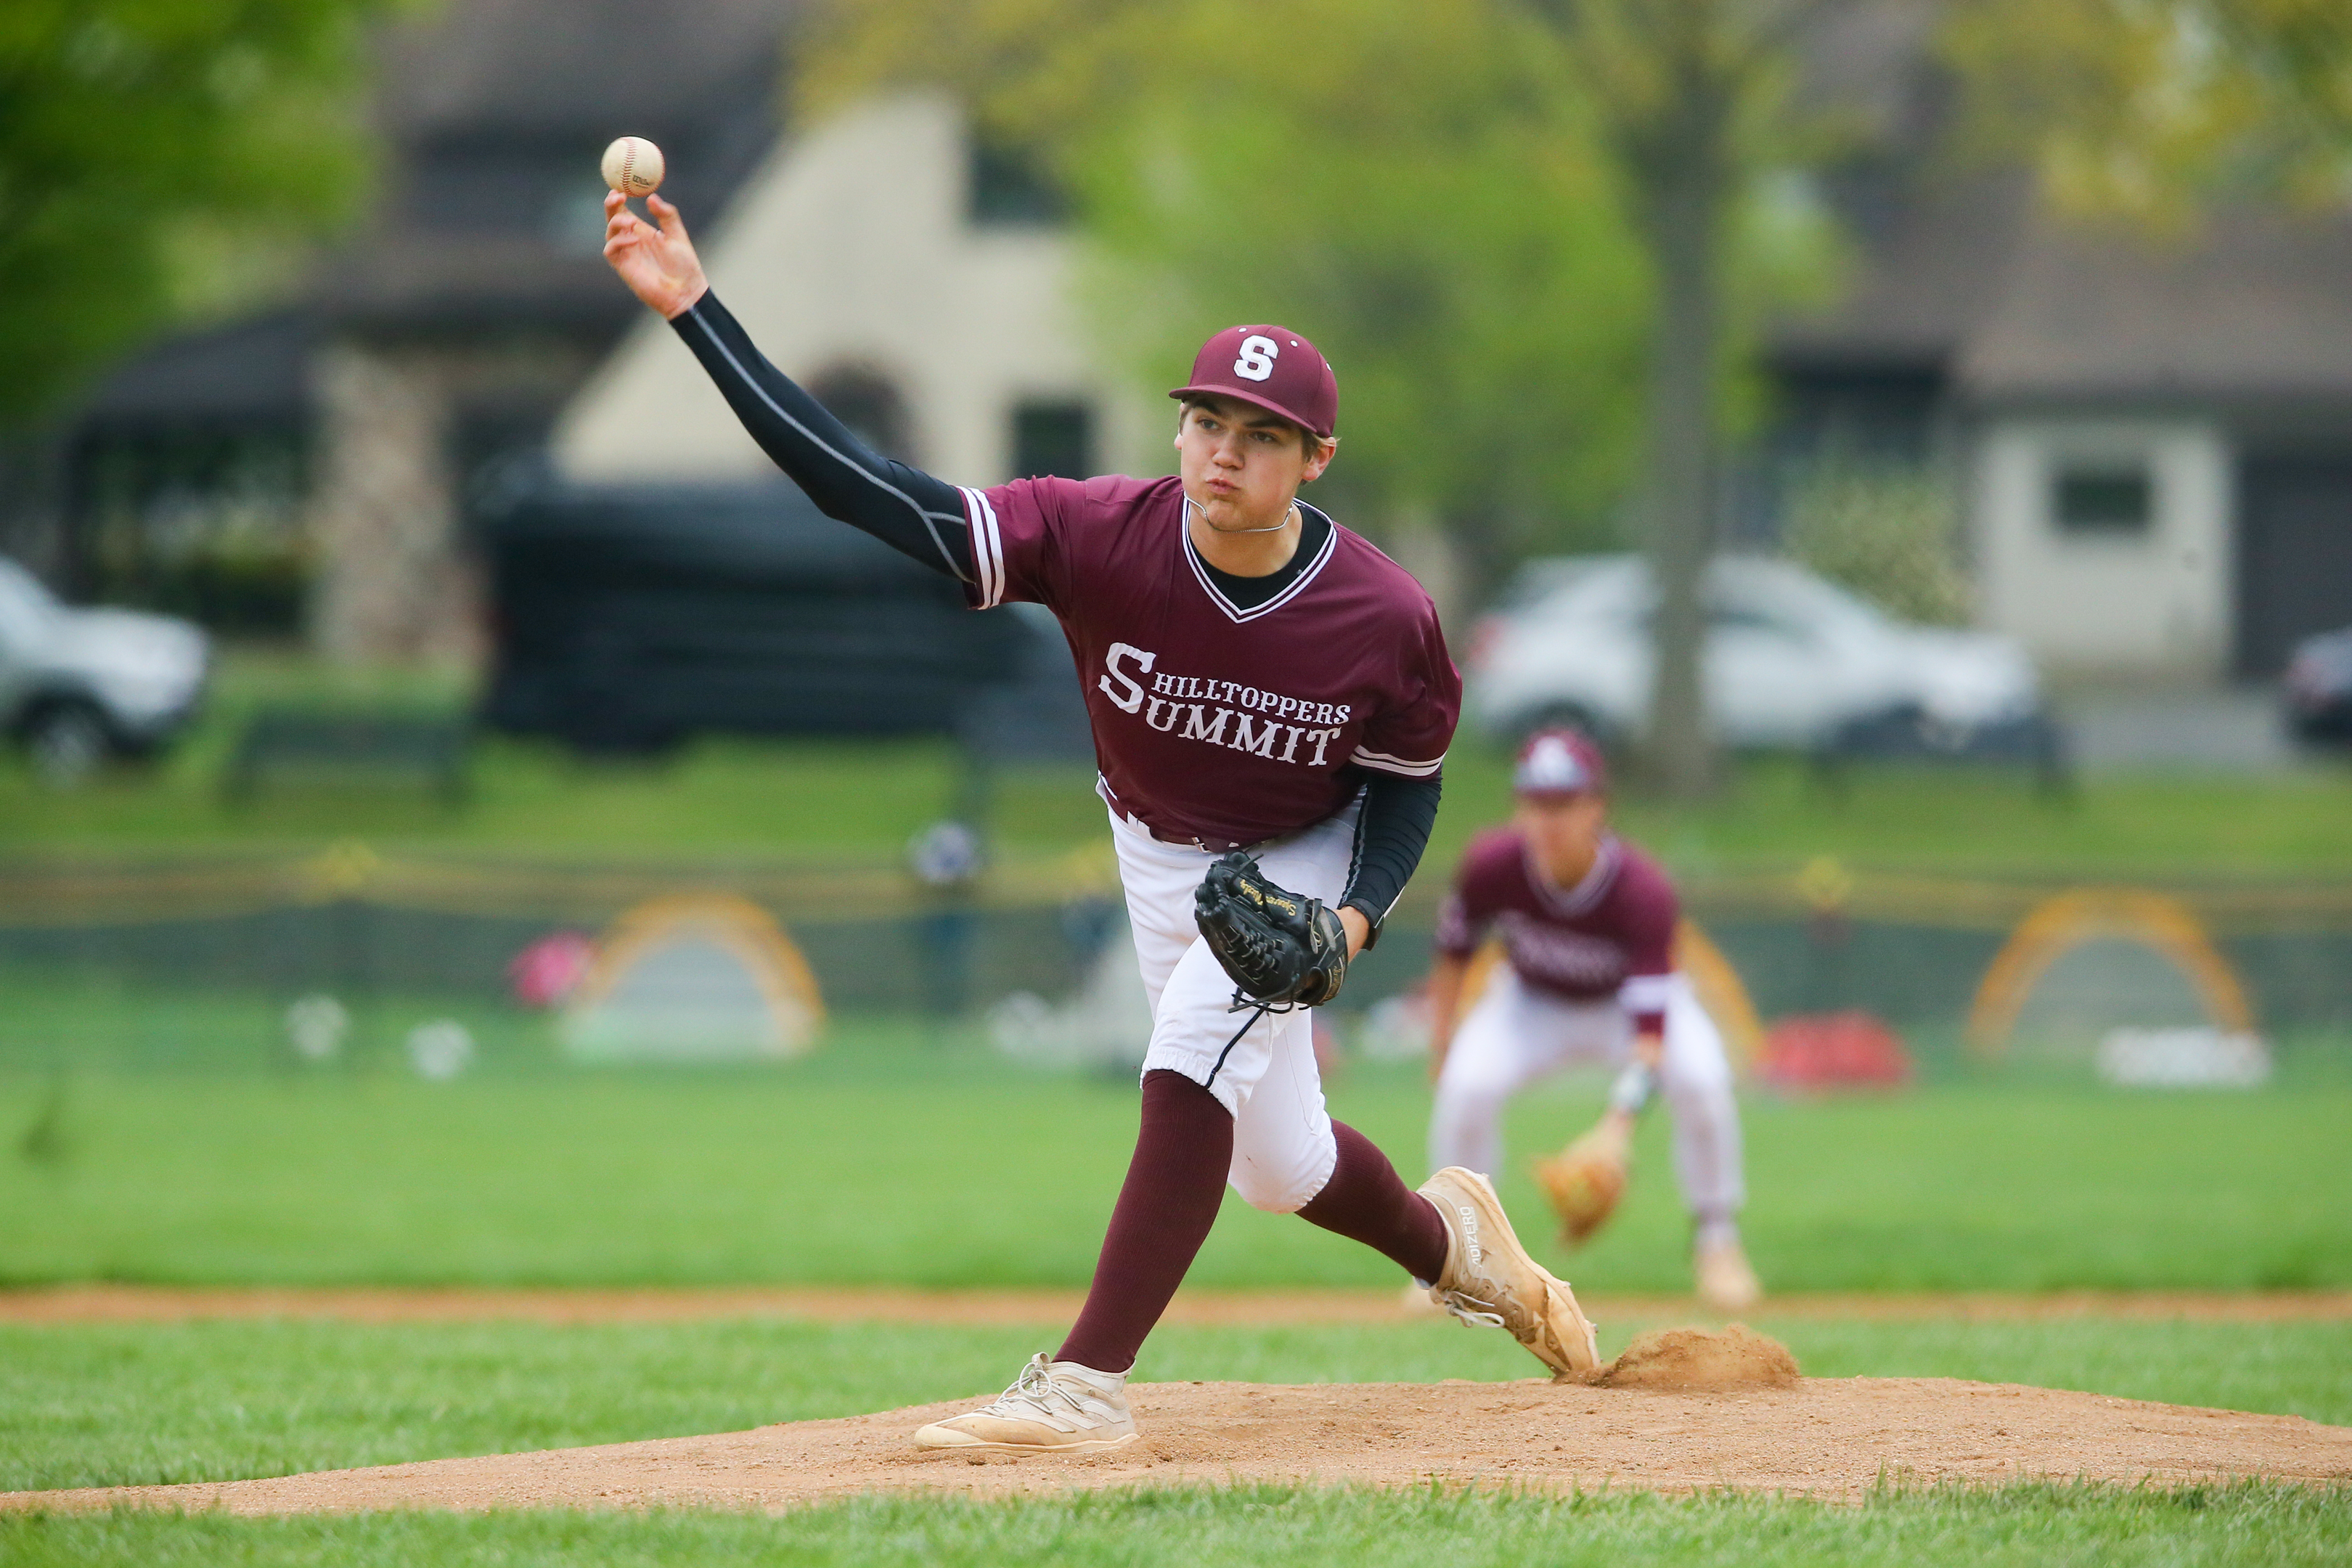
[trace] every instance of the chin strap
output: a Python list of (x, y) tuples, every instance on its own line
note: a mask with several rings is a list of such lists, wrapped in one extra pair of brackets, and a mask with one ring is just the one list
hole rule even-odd
[[(1287, 527), (1299, 516), (1295, 500), (1277, 523), (1267, 528), (1244, 529), (1219, 529), (1213, 523), (1207, 523), (1213, 531), (1222, 534), (1257, 534), (1279, 531)], [(1202, 510), (1188, 493), (1184, 497), (1187, 521), (1192, 512)], [(1205, 511), (1202, 512), (1206, 524)]]

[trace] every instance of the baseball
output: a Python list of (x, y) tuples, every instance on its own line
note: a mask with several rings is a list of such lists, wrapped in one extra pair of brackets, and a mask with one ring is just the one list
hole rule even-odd
[(623, 136), (613, 141), (604, 152), (601, 166), (604, 179), (612, 189), (630, 197), (641, 197), (659, 188), (667, 170), (661, 151), (649, 140), (635, 136)]

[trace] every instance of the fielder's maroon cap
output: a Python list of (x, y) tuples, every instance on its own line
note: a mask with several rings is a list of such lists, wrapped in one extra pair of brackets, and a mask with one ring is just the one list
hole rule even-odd
[(1528, 738), (1518, 754), (1513, 775), (1514, 789), (1520, 795), (1558, 796), (1605, 792), (1607, 785), (1606, 764), (1601, 750), (1583, 733), (1567, 727), (1538, 731)]
[(1170, 396), (1215, 395), (1241, 400), (1273, 413), (1326, 440), (1333, 438), (1338, 398), (1335, 374), (1313, 342), (1278, 324), (1233, 326), (1211, 337), (1197, 354), (1189, 384), (1171, 392)]

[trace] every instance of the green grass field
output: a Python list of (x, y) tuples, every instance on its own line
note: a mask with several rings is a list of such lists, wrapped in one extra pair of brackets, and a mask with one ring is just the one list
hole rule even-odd
[(134, 1563), (152, 1567), (432, 1563), (503, 1568), (585, 1564), (934, 1565), (1046, 1563), (1094, 1568), (1330, 1563), (1489, 1568), (1538, 1563), (1564, 1568), (1651, 1563), (1788, 1568), (1828, 1563), (2164, 1565), (2340, 1563), (2352, 1538), (2352, 1493), (2246, 1484), (2163, 1491), (2040, 1484), (1983, 1490), (1891, 1491), (1857, 1509), (1738, 1495), (1674, 1500), (1627, 1494), (1550, 1498), (1437, 1491), (1398, 1495), (1265, 1487), (1101, 1493), (985, 1504), (870, 1499), (806, 1510), (776, 1519), (695, 1512), (358, 1515), (258, 1521), (129, 1513), (0, 1520), (0, 1557), (26, 1568)]
[[(251, 1019), (233, 1009), (180, 1023), (212, 1040), (211, 1071), (142, 1071), (134, 1049), (104, 1072), (0, 1072), (0, 1279), (244, 1282), (701, 1282), (790, 1280), (952, 1285), (1083, 1282), (1133, 1130), (1129, 1083), (1015, 1074), (962, 1037), (867, 1020), (795, 1068), (763, 1073), (566, 1073), (525, 1025), (488, 1033), (478, 1074), (437, 1087), (404, 1075), (383, 1043), (331, 1072), (256, 1071)], [(35, 1563), (462, 1563), (1523, 1562), (2323, 1563), (2352, 1553), (2348, 1495), (2261, 1486), (2162, 1491), (2035, 1486), (1883, 1495), (1858, 1510), (1781, 1499), (1384, 1495), (1250, 1488), (967, 1504), (863, 1500), (765, 1520), (689, 1512), (275, 1520), (0, 1516), (0, 1562)], [(0, 1328), (0, 1488), (180, 1480), (721, 1430), (992, 1390), (1060, 1328), (832, 1325), (760, 1321), (581, 1327), (251, 1321)], [(2322, 1285), (2352, 1282), (2352, 1195), (2333, 1179), (2352, 1101), (2337, 1053), (2312, 1053), (2263, 1093), (2126, 1097), (2077, 1083), (1980, 1080), (1952, 1071), (1906, 1098), (1748, 1104), (1753, 1250), (1776, 1288)], [(2352, 1325), (2074, 1319), (1982, 1322), (1780, 1318), (1758, 1316), (1816, 1375), (1919, 1374), (2015, 1381), (2352, 1423)], [(1525, 1377), (1530, 1363), (1504, 1338), (1441, 1321), (1330, 1327), (1165, 1328), (1148, 1344), (1139, 1377), (1358, 1382)], [(1194, 1275), (1203, 1284), (1392, 1283), (1387, 1265), (1305, 1225), (1232, 1205)], [(1681, 1289), (1683, 1230), (1659, 1126), (1648, 1128), (1626, 1212), (1567, 1272), (1594, 1289)], [(1335, 1110), (1411, 1159), (1427, 1101), (1411, 1070), (1356, 1066), (1334, 1088)], [(1565, 1081), (1515, 1110), (1522, 1149), (1582, 1122), (1600, 1085)], [(1022, 1152), (974, 1183), (968, 1152), (981, 1139)], [(1506, 1187), (1522, 1215), (1538, 1212), (1524, 1180)], [(1646, 1325), (1604, 1322), (1606, 1351)]]
[[(329, 1072), (0, 1072), (0, 1281), (651, 1284), (850, 1281), (940, 1287), (1083, 1285), (1132, 1142), (1136, 1100), (1131, 1079), (1027, 1075), (963, 1037), (851, 1020), (823, 1051), (797, 1065), (761, 1072), (566, 1072), (532, 1026), (486, 1036), (483, 1068), (451, 1085), (419, 1082), (385, 1049)], [(2352, 1186), (2337, 1180), (2352, 1097), (2340, 1047), (2293, 1057), (2272, 1089), (2239, 1095), (2126, 1094), (2083, 1083), (1948, 1078), (1903, 1097), (1794, 1101), (1752, 1093), (1746, 1101), (1751, 1252), (1777, 1289), (2245, 1288), (2352, 1285)], [(1662, 1117), (1643, 1127), (1632, 1196), (1611, 1230), (1561, 1269), (1602, 1291), (1685, 1289), (1685, 1226)], [(1207, 1286), (1382, 1285), (1391, 1267), (1353, 1244), (1232, 1201), (1192, 1277)], [(1416, 1068), (1354, 1064), (1332, 1088), (1333, 1110), (1416, 1170), (1428, 1102)], [(1563, 1079), (1517, 1101), (1503, 1193), (1533, 1234), (1543, 1228), (1524, 1159), (1580, 1129), (1597, 1112), (1601, 1082)], [(971, 1151), (994, 1150), (980, 1180)]]
[[(225, 660), (210, 713), (161, 767), (121, 770), (70, 795), (42, 790), (13, 754), (0, 750), (0, 854), (114, 855), (223, 847), (297, 851), (352, 837), (394, 848), (476, 849), (572, 858), (741, 857), (896, 859), (911, 834), (952, 809), (960, 773), (950, 748), (935, 742), (860, 743), (712, 742), (651, 762), (585, 763), (551, 746), (488, 738), (478, 751), (473, 805), (449, 814), (412, 790), (289, 789), (234, 811), (218, 799), (220, 773), (244, 721), (262, 704), (463, 713), (467, 693), (456, 678), (333, 670), (299, 659), (233, 650)], [(1863, 770), (1844, 795), (1823, 793), (1799, 764), (1768, 760), (1743, 765), (1719, 801), (1673, 810), (1631, 789), (1620, 804), (1623, 825), (1683, 873), (1791, 869), (1825, 854), (1859, 868), (2017, 877), (2302, 878), (2352, 872), (2352, 769), (2318, 766), (2279, 776), (2094, 776), (2071, 800), (2042, 801), (2020, 775), (1967, 771)], [(1103, 828), (1088, 768), (1013, 770), (999, 782), (993, 825), (1005, 854), (1053, 853), (1098, 837)], [(1451, 757), (1432, 865), (1449, 865), (1471, 833), (1508, 809), (1506, 758), (1492, 746), (1465, 736)]]
[[(813, 1059), (763, 1072), (569, 1072), (555, 1062), (544, 1024), (487, 1004), (376, 996), (345, 1063), (322, 1071), (274, 1059), (284, 996), (161, 992), (0, 973), (0, 1282), (656, 1284), (1077, 1286), (1087, 1279), (1134, 1131), (1131, 1080), (1021, 1075), (956, 1028), (853, 1017)], [(2039, 1485), (1883, 1493), (1858, 1509), (1777, 1498), (1389, 1494), (1249, 1487), (961, 1503), (866, 1499), (768, 1519), (704, 1513), (431, 1515), (248, 1521), (132, 1514), (0, 1518), (0, 1563), (2334, 1563), (2352, 1560), (2352, 1491), (2251, 1485), (2168, 1490)], [(0, 1488), (192, 1479), (736, 1428), (991, 1391), (1058, 1330), (756, 1321), (593, 1327), (246, 1321), (0, 1328)], [(2352, 1058), (2340, 1040), (2291, 1041), (2278, 1082), (2251, 1095), (2121, 1095), (2062, 1072), (1974, 1073), (1930, 1040), (1925, 1087), (1897, 1099), (1747, 1100), (1751, 1251), (1775, 1290), (2352, 1286), (2352, 1185), (2341, 1180)], [(539, 745), (488, 740), (478, 752), (474, 804), (453, 814), (404, 791), (292, 790), (233, 812), (217, 799), (219, 773), (243, 719), (264, 703), (462, 711), (454, 679), (359, 675), (236, 652), (209, 719), (173, 758), (58, 795), (0, 759), (0, 857), (133, 857), (215, 848), (302, 853), (331, 841), (566, 859), (887, 861), (957, 798), (957, 760), (944, 745), (709, 742), (656, 763), (587, 763)], [(1868, 771), (1834, 796), (1788, 762), (1744, 763), (1720, 800), (1679, 811), (1629, 792), (1622, 822), (1685, 875), (1792, 869), (1822, 854), (1858, 868), (1979, 877), (2305, 879), (2352, 874), (2352, 772), (2320, 767), (2264, 778), (2093, 777), (2073, 799), (2042, 801), (2016, 775)], [(1759, 1317), (1816, 1374), (1948, 1374), (2352, 1421), (2352, 1324)], [(1532, 1364), (1504, 1338), (1441, 1322), (1247, 1329), (1170, 1326), (1147, 1345), (1140, 1378), (1382, 1381), (1519, 1378)], [(1192, 1278), (1208, 1286), (1393, 1285), (1388, 1264), (1306, 1225), (1230, 1204)], [(1685, 1235), (1662, 1122), (1651, 1124), (1626, 1209), (1596, 1246), (1554, 1264), (1598, 1292), (1686, 1289)], [(1008, 857), (1054, 855), (1102, 836), (1086, 770), (1019, 771), (999, 781), (993, 825)], [(1416, 1172), (1428, 1100), (1415, 1069), (1355, 1064), (1333, 1087), (1333, 1107)], [(1539, 1232), (1523, 1158), (1590, 1121), (1601, 1084), (1557, 1082), (1515, 1106), (1506, 1198)], [(1502, 759), (1473, 742), (1454, 752), (1433, 865), (1507, 806)], [(437, 1016), (462, 1017), (483, 1045), (480, 1065), (456, 1084), (422, 1084), (400, 1062), (401, 1036)], [(1604, 1323), (1606, 1350), (1644, 1324)]]

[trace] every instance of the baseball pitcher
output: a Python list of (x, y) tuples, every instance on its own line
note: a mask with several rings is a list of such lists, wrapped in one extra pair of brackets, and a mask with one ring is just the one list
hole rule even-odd
[[(1694, 1267), (1701, 1300), (1721, 1311), (1742, 1310), (1760, 1293), (1740, 1243), (1735, 1217), (1742, 1201), (1740, 1131), (1729, 1068), (1718, 1031), (1673, 966), (1677, 897), (1661, 868), (1607, 827), (1605, 759), (1581, 733), (1552, 729), (1529, 737), (1516, 761), (1514, 822), (1473, 840), (1441, 910), (1430, 991), (1435, 1096), (1430, 1136), (1431, 1163), (1491, 1172), (1500, 1167), (1499, 1114), (1511, 1096), (1538, 1079), (1579, 1062), (1618, 1063), (1622, 1068), (1601, 1121), (1536, 1169), (1570, 1245), (1580, 1243), (1608, 1219), (1626, 1183), (1635, 1119), (1661, 1089), (1673, 1111), (1676, 1170), (1694, 1219)], [(1471, 958), (1489, 931), (1499, 934), (1505, 953), (1482, 994), (1455, 1026)]]
[(1050, 607), (1066, 631), (1090, 713), (1104, 800), (1154, 1022), (1142, 1073), (1139, 1136), (1079, 1320), (1052, 1359), (1039, 1353), (998, 1400), (915, 1433), (919, 1447), (1018, 1453), (1080, 1452), (1123, 1447), (1137, 1435), (1124, 1389), (1129, 1370), (1208, 1234), (1228, 1182), (1257, 1208), (1291, 1214), (1379, 1249), (1465, 1321), (1503, 1327), (1560, 1374), (1596, 1365), (1593, 1331), (1568, 1288), (1528, 1258), (1483, 1176), (1442, 1170), (1416, 1194), (1369, 1140), (1327, 1114), (1306, 1009), (1338, 994), (1349, 961), (1373, 939), (1421, 858), (1438, 805), (1440, 766), (1455, 725), (1460, 687), (1428, 597), (1410, 575), (1296, 494), (1334, 460), (1338, 393), (1333, 373), (1310, 341), (1271, 322), (1232, 327), (1208, 339), (1178, 399), (1178, 478), (1027, 479), (988, 489), (961, 488), (875, 454), (761, 355), (709, 289), (677, 207), (652, 196), (650, 225), (610, 196), (605, 257), (639, 299), (668, 320), (764, 450), (829, 514), (961, 583), (973, 609), (1025, 600)]

